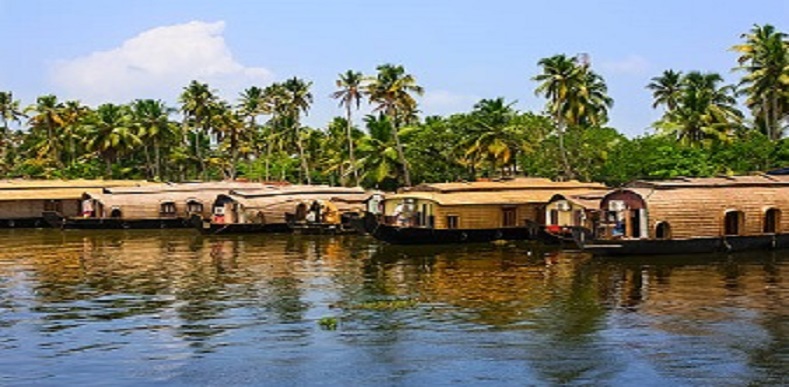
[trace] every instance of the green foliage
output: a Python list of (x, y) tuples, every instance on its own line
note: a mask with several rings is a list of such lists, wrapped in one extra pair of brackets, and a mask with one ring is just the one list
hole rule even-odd
[(337, 329), (338, 325), (338, 319), (335, 317), (329, 316), (325, 316), (327, 317), (323, 317), (318, 320), (318, 325), (323, 329), (332, 331)]

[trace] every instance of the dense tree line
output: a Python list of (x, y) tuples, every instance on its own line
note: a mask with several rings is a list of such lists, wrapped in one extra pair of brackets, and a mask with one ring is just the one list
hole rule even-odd
[[(564, 179), (573, 178), (618, 184), (637, 178), (658, 178), (758, 171), (789, 165), (789, 141), (784, 137), (789, 121), (789, 39), (770, 25), (754, 26), (733, 49), (739, 56), (735, 68), (742, 76), (738, 85), (725, 85), (720, 74), (668, 69), (644, 86), (653, 95), (653, 107), (664, 112), (651, 134), (629, 139), (607, 124), (609, 110), (614, 107), (604, 80), (583, 56), (556, 55), (539, 61), (541, 72), (533, 76), (535, 94), (546, 99), (544, 112), (519, 112), (504, 98), (482, 99), (467, 113), (419, 118), (418, 98), (424, 91), (402, 65), (383, 64), (370, 77), (352, 69), (338, 75), (334, 97), (344, 114), (318, 129), (301, 124), (314, 101), (311, 82), (295, 77), (263, 87), (249, 86), (234, 102), (222, 100), (208, 84), (193, 81), (183, 89), (175, 108), (159, 100), (141, 99), (125, 104), (103, 104), (93, 109), (76, 101), (61, 101), (54, 95), (39, 96), (35, 103), (23, 108), (10, 92), (0, 92), (0, 175), (7, 177), (145, 179), (167, 181), (222, 179), (278, 180), (373, 187), (389, 189), (421, 182), (468, 180), (520, 174)], [(354, 116), (364, 102), (372, 105), (372, 112), (361, 119), (361, 127), (354, 125)], [(746, 112), (739, 111), (738, 97), (742, 98)]]

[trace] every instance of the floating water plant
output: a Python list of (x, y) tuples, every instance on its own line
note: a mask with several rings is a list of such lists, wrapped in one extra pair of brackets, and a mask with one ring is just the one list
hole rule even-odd
[(335, 317), (330, 316), (326, 316), (318, 320), (318, 323), (320, 327), (326, 330), (336, 330), (338, 325), (338, 319)]

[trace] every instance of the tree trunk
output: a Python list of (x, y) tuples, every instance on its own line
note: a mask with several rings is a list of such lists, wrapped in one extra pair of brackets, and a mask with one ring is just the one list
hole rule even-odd
[(154, 148), (155, 156), (154, 175), (154, 179), (157, 180), (162, 180), (161, 177), (161, 166), (160, 149), (157, 138), (154, 138)]
[(562, 161), (564, 172), (564, 177), (567, 179), (573, 179), (574, 177), (569, 161), (565, 147), (564, 140), (565, 129), (563, 121), (557, 114), (557, 128), (559, 144), (559, 149)]
[(299, 149), (302, 167), (303, 172), (306, 178), (307, 184), (309, 185), (311, 184), (311, 180), (308, 162), (307, 162), (304, 151), (301, 135), (301, 131), (297, 125), (296, 131), (297, 141), (297, 145)]
[(393, 130), (393, 136), (395, 140), (397, 153), (398, 153), (398, 159), (401, 164), (403, 172), (404, 183), (405, 187), (411, 187), (411, 181), (408, 167), (402, 145), (399, 138), (398, 131), (398, 125), (394, 122), (392, 126)]
[(354, 151), (354, 145), (352, 135), (351, 108), (350, 104), (346, 105), (347, 111), (347, 133), (349, 148), (349, 153), (350, 159), (351, 169), (353, 173), (354, 181), (354, 185), (357, 186), (359, 185), (359, 181), (358, 172), (356, 166)]

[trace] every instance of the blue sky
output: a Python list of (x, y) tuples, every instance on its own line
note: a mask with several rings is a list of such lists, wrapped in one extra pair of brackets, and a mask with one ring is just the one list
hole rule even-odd
[(132, 1), (90, 0), (61, 2), (34, 0), (0, 0), (0, 36), (4, 36), (0, 75), (0, 90), (9, 90), (27, 106), (39, 95), (53, 93), (64, 99), (78, 99), (86, 103), (127, 102), (134, 98), (159, 98), (174, 104), (182, 87), (194, 78), (207, 82), (224, 97), (234, 102), (240, 89), (253, 85), (262, 86), (294, 76), (313, 81), (314, 104), (305, 123), (322, 128), (332, 117), (343, 113), (328, 96), (334, 90), (337, 74), (351, 68), (371, 75), (381, 63), (402, 64), (427, 91), (419, 104), (425, 115), (468, 111), (479, 99), (501, 97), (517, 102), (517, 109), (541, 111), (545, 101), (534, 95), (535, 82), (530, 79), (539, 72), (537, 60), (556, 54), (589, 53), (593, 69), (605, 78), (614, 101), (610, 125), (630, 136), (644, 134), (661, 113), (651, 108), (651, 98), (644, 86), (664, 69), (716, 71), (734, 83), (739, 75), (731, 73), (737, 56), (728, 50), (755, 24), (774, 24), (780, 31), (789, 32), (789, 1), (783, 0), (544, 1), (424, 1), (413, 0), (380, 2), (342, 0), (211, 1), (139, 0)]

